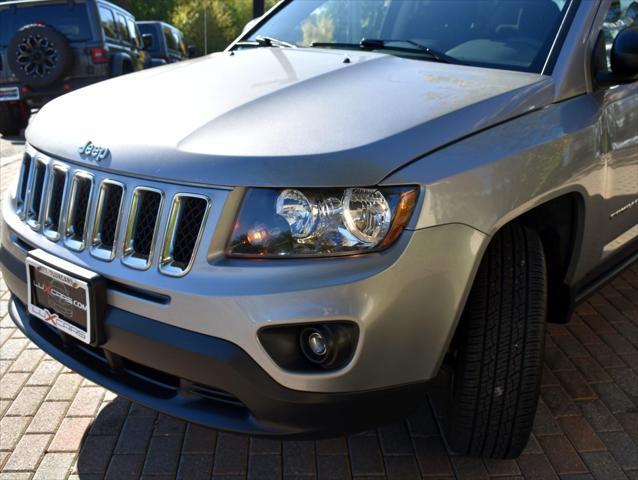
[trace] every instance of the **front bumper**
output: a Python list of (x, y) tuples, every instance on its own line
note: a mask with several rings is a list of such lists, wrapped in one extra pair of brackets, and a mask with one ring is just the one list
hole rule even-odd
[[(357, 431), (404, 415), (422, 402), (425, 383), (436, 375), (454, 331), (486, 241), (483, 234), (465, 225), (447, 225), (420, 231), (406, 231), (398, 243), (386, 252), (345, 259), (298, 261), (232, 261), (207, 257), (205, 248), (192, 271), (184, 278), (170, 278), (153, 271), (132, 271), (118, 262), (101, 262), (84, 252), (73, 252), (35, 232), (16, 216), (12, 198), (4, 201), (0, 261), (8, 288), (12, 294), (11, 317), (30, 339), (58, 360), (88, 378), (120, 394), (164, 412), (215, 428), (260, 435), (319, 435)], [(26, 275), (24, 263), (29, 249), (36, 247), (105, 276), (107, 283), (107, 309), (105, 313), (104, 342), (94, 350), (65, 337), (26, 314)], [(278, 367), (259, 342), (257, 332), (265, 326), (323, 322), (333, 320), (355, 321), (361, 334), (353, 360), (341, 370), (324, 373), (291, 372)], [(205, 232), (210, 238), (225, 202), (220, 199), (211, 213), (213, 220)], [(171, 299), (168, 303), (138, 296), (137, 288)]]
[[(43, 165), (59, 165), (68, 170), (68, 176), (91, 175), (95, 185), (86, 231), (91, 233), (100, 184), (107, 181), (125, 185), (119, 223), (124, 223), (138, 187), (162, 192), (166, 201), (157, 219), (156, 232), (167, 232), (170, 224), (170, 204), (177, 195), (194, 194), (207, 196), (211, 203), (210, 212), (202, 230), (202, 241), (193, 257), (191, 270), (183, 277), (165, 276), (160, 267), (160, 233), (146, 271), (132, 268), (124, 261), (125, 227), (121, 225), (113, 258), (96, 258), (88, 248), (78, 251), (71, 250), (64, 241), (47, 239), (38, 225), (26, 222), (18, 215), (15, 195), (9, 194), (3, 203), (1, 243), (7, 254), (17, 260), (18, 270), (23, 270), (28, 251), (35, 248), (100, 275), (107, 281), (107, 306), (173, 327), (227, 341), (239, 347), (277, 383), (288, 389), (307, 392), (340, 393), (375, 390), (425, 382), (436, 375), (461, 312), (486, 241), (485, 235), (465, 225), (454, 224), (414, 231), (406, 230), (392, 247), (384, 251), (346, 258), (257, 260), (228, 259), (223, 254), (228, 233), (243, 197), (241, 189), (181, 185), (96, 169), (86, 161), (64, 162), (37, 151), (38, 160)], [(351, 361), (338, 370), (312, 372), (276, 363), (260, 342), (258, 334), (264, 328), (323, 323), (344, 322), (356, 325), (358, 341)], [(26, 285), (16, 280), (9, 288), (22, 303), (27, 302)]]
[[(10, 316), (23, 333), (49, 355), (85, 377), (123, 396), (165, 413), (214, 428), (254, 435), (317, 436), (340, 434), (363, 430), (407, 414), (424, 402), (425, 383), (370, 391), (347, 393), (320, 393), (291, 390), (278, 384), (242, 349), (227, 341), (174, 327), (111, 307), (106, 309), (103, 327), (106, 340), (99, 348), (90, 347), (53, 328), (29, 315), (24, 305), (16, 296), (12, 296), (9, 307)], [(3, 248), (0, 253), (5, 279), (11, 290), (26, 282), (22, 263)]]

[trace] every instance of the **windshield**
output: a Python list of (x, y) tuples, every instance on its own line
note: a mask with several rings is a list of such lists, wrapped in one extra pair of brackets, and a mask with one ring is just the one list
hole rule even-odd
[(18, 4), (3, 6), (0, 2), (0, 45), (7, 45), (13, 36), (21, 27), (35, 23), (49, 25), (64, 35), (71, 41), (77, 41), (90, 39), (92, 35), (88, 19), (87, 8), (85, 2), (75, 2), (62, 1), (58, 2), (52, 2), (40, 5), (36, 4)]
[[(541, 72), (571, 0), (291, 0), (246, 40), (255, 42), (261, 37), (273, 38), (301, 47), (340, 48), (364, 48), (412, 58), (434, 59), (422, 49), (420, 56), (416, 47), (414, 53), (406, 54), (407, 48), (394, 50), (382, 46), (415, 45), (423, 46), (445, 55), (446, 59), (466, 64), (535, 72)], [(380, 48), (371, 48), (368, 41), (361, 44), (361, 39), (375, 39)]]

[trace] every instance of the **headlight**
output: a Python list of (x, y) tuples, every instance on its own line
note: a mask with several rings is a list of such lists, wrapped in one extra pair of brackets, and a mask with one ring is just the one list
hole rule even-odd
[(287, 257), (314, 256), (332, 256), (375, 251), (388, 247), (397, 239), (409, 220), (417, 200), (418, 190), (414, 187), (392, 187), (388, 188), (308, 189), (249, 189), (245, 196), (227, 246), (227, 256)]

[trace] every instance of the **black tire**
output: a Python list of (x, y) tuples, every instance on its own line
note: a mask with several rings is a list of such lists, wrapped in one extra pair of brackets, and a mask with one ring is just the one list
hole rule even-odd
[(22, 129), (26, 128), (28, 121), (28, 115), (23, 114), (18, 104), (12, 104), (4, 102), (6, 103), (0, 103), (0, 135), (7, 136), (19, 135)]
[(10, 68), (19, 81), (30, 87), (39, 88), (47, 86), (61, 79), (71, 66), (73, 62), (73, 53), (65, 36), (49, 26), (37, 24), (23, 26), (10, 41), (8, 47), (8, 61)]
[(459, 333), (455, 341), (457, 355), (446, 427), (446, 436), (452, 449), (461, 454), (497, 458), (514, 458), (520, 455), (527, 444), (534, 420), (539, 394), (543, 360), (547, 294), (546, 267), (542, 244), (537, 234), (522, 226), (514, 224), (505, 227), (494, 237), (483, 259), (461, 320)]

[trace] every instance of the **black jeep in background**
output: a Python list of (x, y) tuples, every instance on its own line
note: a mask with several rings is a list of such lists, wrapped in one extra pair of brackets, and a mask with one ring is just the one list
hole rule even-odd
[(195, 48), (186, 44), (183, 33), (177, 28), (172, 25), (159, 21), (139, 21), (137, 23), (148, 46), (148, 51), (152, 57), (152, 62), (153, 66), (157, 66), (165, 64), (178, 62), (195, 56)]
[(17, 134), (26, 126), (32, 108), (39, 108), (48, 101), (69, 91), (113, 77), (140, 70), (150, 65), (150, 56), (144, 49), (142, 38), (133, 16), (126, 11), (106, 1), (100, 0), (32, 0), (28, 1), (10, 1), (0, 3), (0, 134), (6, 135)]

